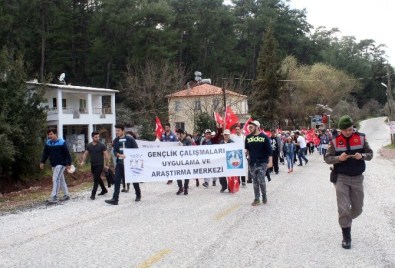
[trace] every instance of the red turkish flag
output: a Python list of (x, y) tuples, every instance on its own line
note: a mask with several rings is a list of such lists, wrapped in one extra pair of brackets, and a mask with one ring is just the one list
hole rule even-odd
[(218, 124), (222, 125), (224, 121), (223, 120), (223, 119), (220, 115), (219, 113), (215, 112), (214, 111), (214, 116), (215, 120)]
[(322, 115), (322, 122), (323, 124), (327, 124), (328, 122), (328, 116), (326, 115)]
[(226, 124), (225, 129), (229, 129), (235, 124), (239, 122), (239, 118), (235, 115), (230, 106), (228, 106), (226, 107), (225, 118), (225, 122)]
[(159, 118), (157, 116), (156, 118), (156, 127), (155, 131), (156, 133), (156, 137), (160, 139), (164, 130), (161, 123)]
[(248, 128), (249, 123), (253, 120), (251, 116), (246, 122), (244, 126), (243, 127), (243, 131), (244, 135), (248, 135), (250, 132)]

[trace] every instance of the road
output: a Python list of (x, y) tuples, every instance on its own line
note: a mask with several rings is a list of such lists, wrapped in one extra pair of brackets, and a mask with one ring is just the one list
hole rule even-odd
[(337, 211), (334, 188), (329, 181), (329, 167), (317, 153), (310, 155), (308, 165), (295, 168), (294, 174), (287, 174), (285, 166), (280, 166), (280, 175), (272, 175), (273, 179), (268, 185), (268, 204), (252, 208), (253, 190), (250, 183), (237, 194), (219, 194), (220, 187), (197, 188), (192, 180), (189, 196), (176, 196), (176, 184), (168, 185), (163, 182), (142, 184), (143, 197), (141, 203), (134, 203), (134, 193), (121, 194), (119, 206), (111, 206), (104, 203), (105, 197), (100, 197), (93, 201), (89, 199), (90, 192), (86, 192), (61, 205), (42, 207), (27, 211), (0, 217), (0, 267), (349, 267), (395, 267), (395, 173), (394, 163), (379, 156), (377, 152), (382, 146), (390, 143), (388, 126), (384, 124), (384, 117), (362, 121), (361, 132), (365, 132), (375, 153), (373, 160), (368, 162), (365, 174), (365, 202), (363, 214), (355, 220), (352, 228), (353, 244), (351, 250), (341, 249), (341, 230), (337, 222)]

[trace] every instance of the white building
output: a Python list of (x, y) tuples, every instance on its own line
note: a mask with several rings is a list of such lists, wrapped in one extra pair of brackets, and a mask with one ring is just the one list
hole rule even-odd
[[(102, 140), (106, 143), (110, 143), (115, 136), (115, 124), (116, 120), (115, 111), (115, 94), (119, 91), (110, 89), (56, 84), (44, 84), (33, 82), (27, 82), (28, 87), (45, 87), (45, 97), (47, 101), (41, 105), (47, 109), (47, 125), (55, 127), (58, 131), (58, 137), (69, 140), (72, 137), (78, 137), (79, 141), (84, 134), (84, 142), (92, 142), (91, 134), (94, 130), (100, 132)], [(74, 151), (80, 151), (86, 148), (79, 148)]]

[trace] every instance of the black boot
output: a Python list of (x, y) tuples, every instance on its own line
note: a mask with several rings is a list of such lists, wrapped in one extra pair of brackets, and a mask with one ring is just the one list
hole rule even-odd
[(180, 195), (182, 192), (183, 194), (183, 188), (181, 187), (179, 187), (179, 189), (177, 193), (175, 194)]
[(104, 188), (105, 189), (101, 191), (98, 195), (105, 195), (108, 191)]
[(106, 200), (104, 201), (108, 204), (114, 205), (118, 205), (118, 200), (112, 199), (108, 200)]
[(345, 249), (350, 249), (351, 247), (351, 227), (345, 227), (347, 228), (342, 228), (343, 239), (342, 242), (342, 247)]
[(188, 188), (185, 188), (184, 191), (184, 195), (188, 195)]

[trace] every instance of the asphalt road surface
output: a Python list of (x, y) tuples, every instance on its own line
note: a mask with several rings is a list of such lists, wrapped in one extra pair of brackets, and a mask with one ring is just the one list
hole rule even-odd
[(60, 205), (44, 206), (15, 214), (0, 216), (0, 267), (351, 267), (395, 267), (395, 162), (381, 158), (377, 152), (384, 145), (389, 144), (389, 128), (384, 122), (384, 117), (363, 121), (360, 131), (367, 133), (367, 138), (375, 153), (373, 160), (367, 163), (365, 175), (365, 202), (363, 214), (352, 223), (352, 249), (346, 250), (341, 247), (341, 230), (337, 222), (337, 211), (334, 186), (329, 182), (329, 167), (317, 152), (308, 156), (310, 162), (305, 166), (295, 168), (294, 174), (287, 174), (287, 166), (280, 166), (280, 175), (272, 175), (272, 180), (268, 185), (268, 204), (255, 207), (250, 206), (254, 196), (251, 183), (237, 194), (219, 193), (220, 186), (205, 188), (195, 186), (195, 182), (191, 179), (189, 196), (176, 196), (177, 187), (175, 181), (171, 186), (163, 182), (142, 184), (142, 201), (135, 204), (133, 190), (129, 193), (121, 193), (119, 206), (106, 205), (103, 200), (111, 197), (110, 193), (93, 201), (89, 199), (90, 192), (85, 192)]

